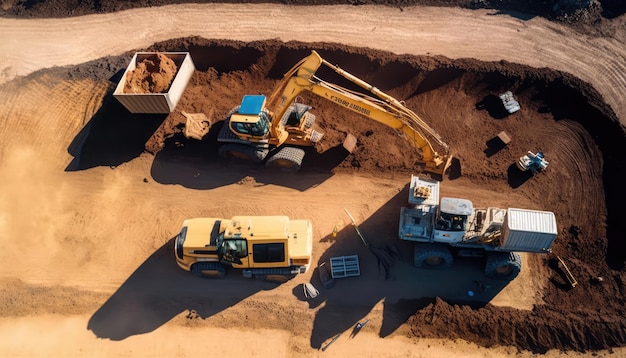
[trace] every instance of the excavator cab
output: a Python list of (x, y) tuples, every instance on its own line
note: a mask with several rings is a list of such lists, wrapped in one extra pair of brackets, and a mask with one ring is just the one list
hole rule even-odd
[(264, 110), (266, 99), (266, 97), (262, 95), (246, 95), (243, 99), (238, 111), (231, 115), (229, 123), (231, 130), (240, 137), (249, 138), (255, 137), (258, 138), (263, 138), (269, 133), (271, 121), (268, 113)]

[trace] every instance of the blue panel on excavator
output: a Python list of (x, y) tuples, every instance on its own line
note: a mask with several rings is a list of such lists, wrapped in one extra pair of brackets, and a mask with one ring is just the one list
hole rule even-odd
[(245, 115), (258, 115), (261, 111), (265, 105), (266, 97), (263, 95), (245, 95), (242, 100), (242, 102), (238, 112)]

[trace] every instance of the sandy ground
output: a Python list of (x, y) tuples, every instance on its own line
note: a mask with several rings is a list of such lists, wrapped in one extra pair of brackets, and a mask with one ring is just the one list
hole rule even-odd
[[(269, 39), (334, 42), (401, 53), (512, 62), (563, 70), (591, 83), (625, 123), (626, 99), (622, 93), (626, 79), (626, 48), (622, 34), (613, 38), (591, 38), (538, 18), (526, 20), (487, 11), (428, 8), (320, 7), (292, 8), (275, 5), (182, 5), (126, 11), (116, 14), (49, 20), (0, 19), (0, 54), (2, 89), (0, 148), (0, 226), (4, 248), (0, 256), (3, 313), (0, 317), (0, 352), (8, 356), (185, 356), (201, 354), (243, 354), (249, 356), (339, 356), (414, 357), (455, 356), (468, 357), (533, 356), (514, 347), (483, 347), (461, 340), (419, 339), (411, 336), (405, 323), (414, 309), (401, 309), (406, 300), (435, 295), (454, 301), (463, 301), (481, 269), (471, 261), (460, 263), (462, 270), (440, 273), (423, 273), (399, 262), (392, 281), (382, 279), (374, 261), (360, 245), (342, 208), (346, 207), (365, 228), (389, 227), (389, 237), (376, 237), (383, 242), (392, 238), (409, 173), (339, 173), (327, 175), (307, 171), (296, 178), (287, 175), (269, 178), (262, 171), (155, 156), (144, 153), (120, 165), (65, 171), (74, 159), (67, 148), (100, 109), (111, 86), (104, 81), (85, 80), (65, 81), (44, 73), (32, 80), (10, 82), (13, 78), (53, 66), (77, 65), (173, 38), (191, 36), (247, 41)], [(347, 249), (362, 256), (363, 278), (339, 282), (336, 290), (324, 291), (320, 303), (302, 301), (298, 289), (313, 277), (314, 271), (277, 287), (272, 284), (245, 280), (232, 271), (226, 280), (214, 283), (194, 278), (174, 267), (170, 243), (184, 218), (198, 216), (264, 215), (273, 213), (311, 219), (315, 223), (316, 259)], [(543, 303), (542, 291), (549, 283), (547, 269), (538, 258), (525, 257), (526, 268), (518, 279), (485, 294), (484, 301), (526, 312)], [(517, 191), (496, 192), (462, 177), (444, 188), (446, 195), (465, 197), (469, 187), (476, 205), (537, 207), (532, 195)], [(353, 324), (370, 318), (368, 325), (356, 338), (349, 338)], [(550, 351), (546, 356), (585, 356), (581, 353)], [(342, 335), (325, 351), (320, 350), (338, 330)], [(626, 354), (621, 348), (596, 353), (601, 356)], [(579, 134), (575, 125), (562, 124), (561, 132)], [(342, 230), (335, 241), (328, 236), (336, 224)], [(293, 22), (303, 12), (312, 22)], [(426, 95), (421, 101), (440, 105), (437, 99)], [(485, 47), (484, 33), (489, 33), (489, 45)], [(347, 311), (355, 312), (346, 318), (339, 313)], [(588, 172), (598, 174), (596, 166)]]

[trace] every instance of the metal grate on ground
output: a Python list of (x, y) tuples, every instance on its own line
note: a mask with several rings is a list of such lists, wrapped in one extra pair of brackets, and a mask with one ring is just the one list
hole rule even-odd
[(352, 255), (350, 256), (346, 256), (334, 257), (330, 258), (331, 268), (331, 272), (332, 278), (342, 278), (349, 277), (360, 276), (360, 269), (359, 264), (358, 255)]

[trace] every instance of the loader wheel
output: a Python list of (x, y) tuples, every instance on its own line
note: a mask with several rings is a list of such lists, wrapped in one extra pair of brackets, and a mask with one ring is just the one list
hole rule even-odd
[(243, 161), (255, 163), (261, 163), (264, 159), (267, 154), (267, 151), (263, 149), (259, 149), (252, 146), (245, 145), (234, 143), (227, 143), (219, 147), (218, 152), (219, 156), (225, 159)]
[(291, 171), (295, 172), (299, 170), (303, 159), (305, 154), (304, 150), (297, 148), (290, 147), (286, 147), (281, 149), (275, 154), (268, 159), (266, 163), (266, 167), (273, 168), (279, 168), (287, 171)]
[(485, 275), (490, 278), (509, 281), (515, 279), (521, 271), (522, 263), (521, 256), (517, 253), (512, 252), (510, 253), (488, 253), (485, 269)]
[(416, 244), (414, 248), (414, 265), (418, 268), (441, 269), (452, 267), (453, 259), (452, 254), (447, 246), (433, 244)]
[(194, 264), (191, 268), (191, 272), (195, 275), (199, 277), (208, 278), (224, 278), (226, 271), (224, 266), (218, 263), (212, 262), (201, 262)]

